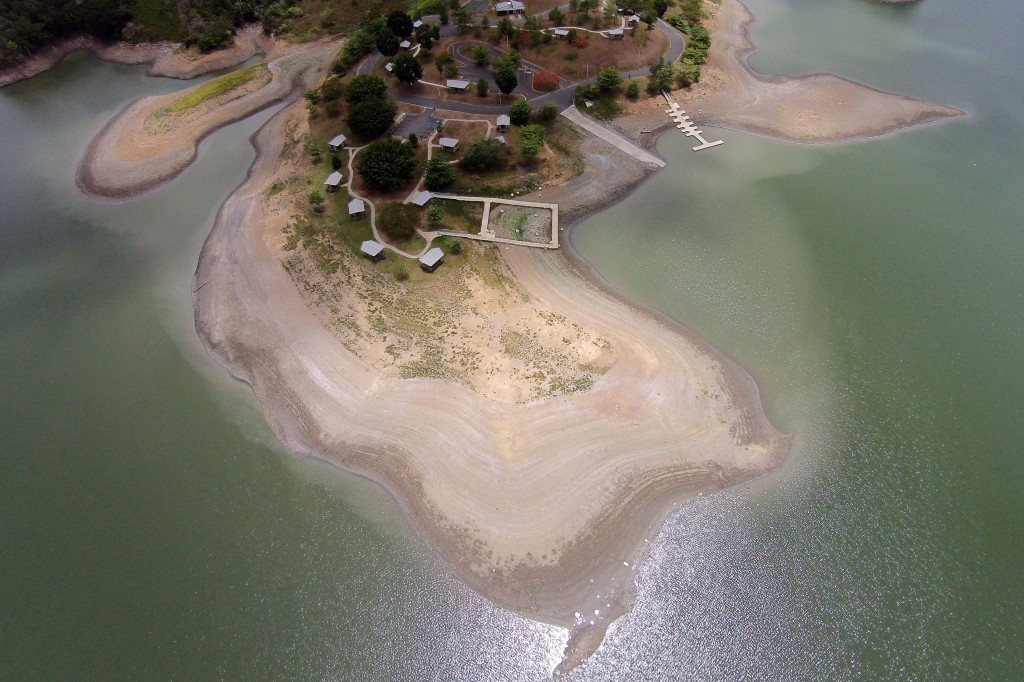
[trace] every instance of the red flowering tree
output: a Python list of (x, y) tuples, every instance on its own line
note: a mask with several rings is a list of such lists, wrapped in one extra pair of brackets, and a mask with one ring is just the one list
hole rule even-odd
[(571, 43), (575, 48), (581, 49), (586, 48), (588, 44), (588, 37), (585, 33), (581, 32), (577, 32), (577, 34), (572, 38)]
[(543, 70), (534, 74), (533, 85), (533, 89), (537, 91), (549, 92), (558, 88), (558, 76), (550, 70)]

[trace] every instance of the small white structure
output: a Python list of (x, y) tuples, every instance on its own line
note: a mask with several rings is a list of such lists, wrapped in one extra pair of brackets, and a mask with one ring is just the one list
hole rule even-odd
[(408, 40), (403, 40), (402, 42), (401, 40), (399, 47), (402, 49), (407, 50), (411, 48), (411, 42)]
[(525, 4), (517, 0), (511, 0), (504, 2), (499, 2), (495, 4), (495, 11), (499, 16), (511, 14), (517, 14), (525, 12)]
[(612, 30), (607, 31), (607, 37), (612, 40), (620, 40), (624, 38), (624, 31), (622, 28), (610, 29)]
[(558, 28), (553, 31), (556, 38), (563, 39), (567, 39), (569, 35), (569, 29), (564, 29)]
[(503, 114), (496, 117), (496, 126), (498, 131), (504, 132), (509, 130), (511, 123), (510, 116)]
[(440, 248), (434, 247), (421, 257), (419, 261), (421, 268), (427, 272), (433, 272), (442, 264), (444, 255), (442, 250)]
[(414, 205), (421, 208), (425, 206), (434, 196), (428, 191), (421, 191), (412, 197), (411, 202)]
[(385, 256), (383, 245), (373, 240), (369, 240), (362, 242), (360, 250), (359, 251), (374, 261), (382, 260)]
[(422, 20), (417, 20), (413, 22), (413, 28), (416, 29), (420, 28), (424, 23)]
[(443, 137), (438, 140), (440, 148), (444, 151), (454, 152), (458, 150), (459, 140), (455, 138)]
[(388, 73), (392, 73), (394, 68), (394, 63), (390, 62), (389, 62), (385, 65), (385, 69)]
[(641, 17), (637, 14), (633, 14), (627, 20), (629, 24), (637, 24), (641, 21)]
[(505, 137), (501, 135), (497, 135), (494, 139), (499, 142), (503, 145), (507, 145), (507, 143)]
[(336, 152), (344, 147), (347, 139), (345, 135), (339, 134), (329, 141), (328, 145), (330, 152)]
[(324, 183), (328, 192), (336, 192), (342, 183), (343, 177), (340, 172), (335, 171), (328, 176)]
[(466, 92), (470, 86), (469, 81), (457, 79), (448, 79), (445, 84), (449, 90), (455, 92)]
[(365, 205), (362, 199), (354, 198), (348, 204), (348, 212), (351, 219), (362, 219), (365, 215)]

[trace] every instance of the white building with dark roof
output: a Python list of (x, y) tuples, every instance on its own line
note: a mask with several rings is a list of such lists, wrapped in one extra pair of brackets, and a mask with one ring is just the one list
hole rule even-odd
[(438, 140), (439, 147), (445, 151), (454, 152), (458, 150), (459, 140), (455, 138), (443, 137)]
[(511, 123), (510, 116), (504, 114), (497, 116), (496, 123), (497, 130), (504, 132), (509, 130)]
[(470, 82), (465, 80), (455, 79), (448, 79), (446, 82), (446, 86), (449, 90), (457, 92), (465, 92), (470, 87)]
[(508, 1), (495, 3), (495, 11), (499, 16), (513, 14), (523, 13), (525, 10), (525, 4), (517, 0), (512, 0)]

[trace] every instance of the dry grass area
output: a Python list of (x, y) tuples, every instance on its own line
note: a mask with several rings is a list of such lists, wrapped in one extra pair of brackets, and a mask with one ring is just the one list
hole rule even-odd
[(326, 275), (302, 249), (290, 254), (284, 261), (286, 269), (323, 321), (346, 347), (371, 366), (397, 378), (430, 377), (464, 384), (487, 397), (509, 402), (520, 402), (589, 390), (611, 363), (610, 343), (524, 293), (495, 246), (465, 241), (461, 255), (448, 255), (440, 270), (401, 282), (390, 276), (384, 263), (376, 265), (345, 254), (338, 272)]
[(574, 82), (595, 76), (601, 68), (612, 67), (625, 71), (641, 68), (663, 55), (668, 48), (668, 38), (660, 30), (647, 31), (645, 26), (641, 26), (633, 36), (628, 29), (623, 40), (610, 40), (603, 36), (584, 32), (588, 39), (587, 47), (581, 49), (573, 47), (563, 40), (557, 40), (548, 45), (534, 47), (524, 46), (521, 51), (523, 59), (541, 65), (567, 79)]
[[(330, 164), (311, 164), (303, 145), (308, 126), (304, 116), (288, 120), (282, 131), (285, 142), (275, 177), (263, 194), (263, 213), (269, 241), (311, 308), (346, 348), (367, 363), (396, 378), (435, 377), (463, 384), (485, 396), (508, 402), (519, 402), (589, 390), (612, 363), (611, 344), (528, 295), (516, 280), (496, 246), (463, 240), (460, 254), (448, 253), (442, 266), (434, 274), (421, 271), (416, 261), (391, 254), (377, 264), (358, 256), (358, 244), (371, 236), (369, 220), (352, 221), (347, 217), (345, 191), (326, 195), (323, 213), (310, 209), (307, 193), (317, 187)], [(453, 229), (478, 230), (482, 209), (477, 203), (445, 202), (449, 209), (446, 220)]]

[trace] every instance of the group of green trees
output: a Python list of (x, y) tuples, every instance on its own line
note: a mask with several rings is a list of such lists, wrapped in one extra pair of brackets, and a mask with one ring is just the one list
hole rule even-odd
[(384, 15), (379, 5), (374, 5), (364, 16), (356, 30), (352, 31), (331, 67), (335, 74), (344, 74), (361, 59), (375, 49), (385, 56), (393, 56), (399, 52), (401, 40), (417, 41), (424, 50), (430, 50), (435, 40), (439, 39), (440, 33), (438, 26), (425, 23), (415, 30), (413, 26), (413, 20), (407, 12), (396, 10)]
[(347, 120), (348, 126), (352, 133), (363, 138), (371, 138), (386, 132), (392, 125), (396, 111), (395, 101), (387, 95), (387, 86), (381, 78), (373, 75), (358, 75), (345, 87), (345, 98), (349, 106)]
[(230, 45), (236, 27), (246, 23), (263, 21), (265, 27), (272, 31), (273, 17), (286, 16), (298, 0), (252, 0), (240, 1), (218, 0), (0, 0), (0, 67), (13, 66), (31, 57), (39, 50), (59, 40), (76, 35), (90, 35), (105, 41), (124, 39), (132, 41), (172, 40), (195, 46), (206, 51)]

